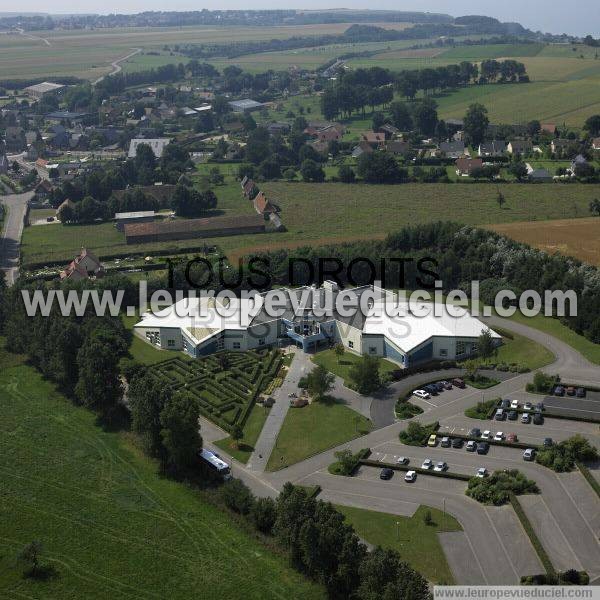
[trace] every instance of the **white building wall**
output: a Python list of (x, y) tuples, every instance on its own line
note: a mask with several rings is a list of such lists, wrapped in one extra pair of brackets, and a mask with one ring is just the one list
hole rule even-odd
[(363, 354), (362, 343), (362, 331), (355, 328), (347, 324), (338, 321), (336, 324), (336, 330), (335, 341), (341, 343), (346, 347), (360, 354)]
[(160, 328), (160, 347), (164, 349), (177, 350), (183, 350), (183, 340), (181, 330), (180, 328)]

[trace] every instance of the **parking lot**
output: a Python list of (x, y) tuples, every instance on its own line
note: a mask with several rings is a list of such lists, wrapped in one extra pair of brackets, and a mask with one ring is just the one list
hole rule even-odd
[(592, 391), (588, 390), (585, 398), (579, 398), (572, 396), (546, 396), (544, 400), (545, 410), (566, 416), (600, 419), (600, 392)]

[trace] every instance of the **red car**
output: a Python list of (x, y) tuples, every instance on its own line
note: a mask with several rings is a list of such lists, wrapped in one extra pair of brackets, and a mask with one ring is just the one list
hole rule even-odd
[(463, 379), (459, 378), (456, 378), (452, 380), (452, 384), (456, 387), (460, 388), (461, 389), (465, 389), (466, 385)]
[(515, 433), (511, 433), (506, 436), (506, 441), (512, 443), (518, 442), (518, 438), (516, 434)]

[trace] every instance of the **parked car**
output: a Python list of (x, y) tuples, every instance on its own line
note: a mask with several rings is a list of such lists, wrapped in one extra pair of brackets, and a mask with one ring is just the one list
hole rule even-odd
[(533, 416), (533, 424), (538, 425), (542, 425), (544, 422), (544, 418), (541, 413), (535, 413)]
[(491, 438), (492, 437), (491, 432), (490, 430), (484, 430), (480, 437), (486, 440)]
[(453, 438), (451, 442), (451, 444), (452, 448), (462, 448), (464, 442), (462, 438)]
[(518, 438), (517, 434), (513, 433), (509, 433), (506, 437), (506, 441), (511, 443), (515, 443), (518, 442)]
[(478, 468), (476, 473), (476, 477), (481, 478), (483, 478), (487, 476), (488, 474), (488, 472), (486, 468), (485, 467), (481, 467), (479, 468)]
[(500, 431), (496, 433), (494, 437), (494, 441), (504, 441), (504, 433)]
[(417, 475), (416, 471), (412, 470), (411, 470), (407, 472), (406, 473), (404, 478), (406, 482), (413, 482), (416, 480), (417, 476)]
[(529, 411), (533, 410), (533, 406), (531, 402), (525, 402), (523, 408), (525, 411)]
[(410, 461), (409, 458), (402, 456), (398, 458), (396, 462), (400, 465), (408, 465)]
[(476, 451), (477, 447), (477, 445), (475, 441), (471, 440), (469, 441), (468, 441), (466, 445), (466, 449), (468, 452), (472, 452)]
[(419, 398), (424, 399), (428, 399), (430, 398), (430, 394), (426, 391), (422, 389), (418, 389), (418, 390), (413, 391), (413, 395)]
[(423, 461), (422, 466), (421, 468), (427, 470), (433, 468), (433, 462), (432, 460), (428, 458)]
[(440, 446), (446, 448), (447, 448), (451, 446), (451, 442), (449, 437), (444, 437), (441, 439)]
[(448, 381), (445, 380), (441, 381), (441, 382), (444, 387), (445, 390), (451, 390), (453, 387), (452, 383)]
[(554, 391), (554, 395), (559, 396), (564, 396), (565, 394), (565, 389), (563, 386), (557, 385), (559, 386), (556, 386)]
[(424, 385), (424, 390), (433, 396), (437, 396), (438, 395), (438, 391), (436, 386), (433, 384), (429, 384), (425, 386)]
[(575, 387), (571, 386), (568, 386), (566, 389), (566, 394), (569, 396), (575, 396), (576, 392), (576, 391)]
[(384, 468), (380, 473), (380, 479), (384, 480), (388, 480), (392, 478), (394, 473), (394, 471), (390, 468)]
[(585, 388), (579, 387), (576, 391), (576, 396), (579, 398), (583, 398), (586, 396), (586, 392)]
[(477, 444), (477, 453), (480, 454), (487, 454), (487, 453), (489, 449), (489, 444), (486, 442), (481, 442)]
[(528, 424), (530, 421), (530, 417), (529, 413), (523, 413), (521, 417), (521, 422), (525, 424)]
[(469, 432), (469, 437), (480, 437), (481, 433), (481, 430), (478, 428), (472, 428)]
[(456, 378), (452, 380), (452, 384), (456, 387), (460, 388), (461, 389), (465, 389), (466, 387), (466, 385), (463, 379), (461, 378)]
[(510, 408), (511, 402), (509, 399), (503, 399), (501, 402), (500, 406), (502, 409), (506, 409)]
[(511, 410), (508, 414), (508, 419), (513, 421), (518, 419), (518, 412), (515, 410)]
[(535, 450), (530, 448), (527, 448), (523, 453), (523, 459), (526, 461), (533, 461), (535, 457)]
[(434, 384), (431, 385), (433, 385), (437, 388), (438, 392), (440, 392), (444, 391), (445, 387), (443, 383), (444, 382), (438, 382)]
[(548, 437), (545, 437), (543, 441), (543, 446), (547, 448), (552, 446), (553, 445), (553, 441), (552, 438)]
[(519, 405), (518, 401), (516, 400), (512, 400), (510, 406), (510, 408), (514, 410), (518, 409)]
[(499, 421), (503, 421), (505, 418), (505, 413), (503, 409), (497, 409), (495, 413), (495, 420)]
[(439, 472), (443, 472), (447, 470), (448, 468), (448, 466), (446, 462), (441, 461), (435, 464), (434, 471)]
[(427, 444), (429, 447), (433, 447), (437, 445), (437, 438), (436, 434), (431, 434), (428, 440)]

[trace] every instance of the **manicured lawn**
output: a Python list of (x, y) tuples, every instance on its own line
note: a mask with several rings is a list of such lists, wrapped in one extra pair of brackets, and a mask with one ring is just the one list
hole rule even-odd
[(558, 319), (547, 317), (540, 315), (530, 318), (524, 316), (518, 312), (510, 318), (515, 321), (549, 334), (569, 345), (579, 352), (588, 360), (596, 364), (600, 364), (600, 345), (592, 342), (583, 336), (578, 334), (561, 323)]
[[(497, 355), (491, 361), (498, 363), (515, 364), (525, 366), (532, 370), (540, 368), (550, 363), (554, 360), (554, 356), (552, 352), (540, 344), (528, 338), (512, 332), (508, 332), (512, 339), (504, 337), (503, 341), (503, 345), (499, 347)], [(504, 330), (496, 331), (504, 336)]]
[[(0, 469), (2, 480), (2, 501), (0, 511), (0, 587), (3, 597), (48, 599), (163, 598), (196, 598), (200, 595), (216, 598), (325, 598), (323, 591), (289, 568), (287, 561), (235, 526), (230, 516), (204, 500), (202, 493), (158, 475), (157, 465), (140, 454), (129, 434), (106, 432), (96, 426), (94, 414), (69, 402), (29, 366), (16, 364), (14, 357), (0, 354)], [(42, 561), (55, 567), (59, 576), (43, 583), (22, 578), (22, 569), (15, 557), (33, 539), (43, 543)]]
[(243, 438), (239, 443), (239, 447), (235, 446), (233, 441), (229, 436), (221, 440), (216, 441), (215, 444), (239, 461), (246, 464), (254, 449), (254, 447), (266, 420), (270, 410), (260, 405), (256, 404), (253, 408), (247, 420), (243, 429), (244, 434)]
[[(347, 351), (339, 358), (333, 349), (329, 349), (316, 353), (311, 360), (318, 365), (337, 375), (343, 379), (347, 387), (351, 382), (349, 373), (352, 366), (362, 359), (360, 356)], [(385, 359), (380, 359), (380, 374), (399, 369), (399, 366)]]
[(274, 471), (296, 463), (318, 453), (343, 443), (367, 433), (371, 430), (372, 425), (370, 421), (355, 411), (342, 404), (331, 401), (314, 402), (303, 408), (292, 408), (288, 412), (267, 465), (267, 471)]
[[(407, 517), (344, 506), (336, 505), (337, 509), (345, 515), (348, 522), (353, 525), (358, 535), (369, 543), (398, 551), (403, 559), (420, 572), (430, 581), (439, 584), (454, 584), (454, 578), (446, 559), (437, 534), (441, 531), (461, 531), (462, 527), (454, 517), (437, 509), (424, 506), (420, 506), (412, 517)], [(431, 512), (433, 523), (426, 526), (423, 519), (427, 511)], [(396, 473), (396, 477), (402, 474)]]

